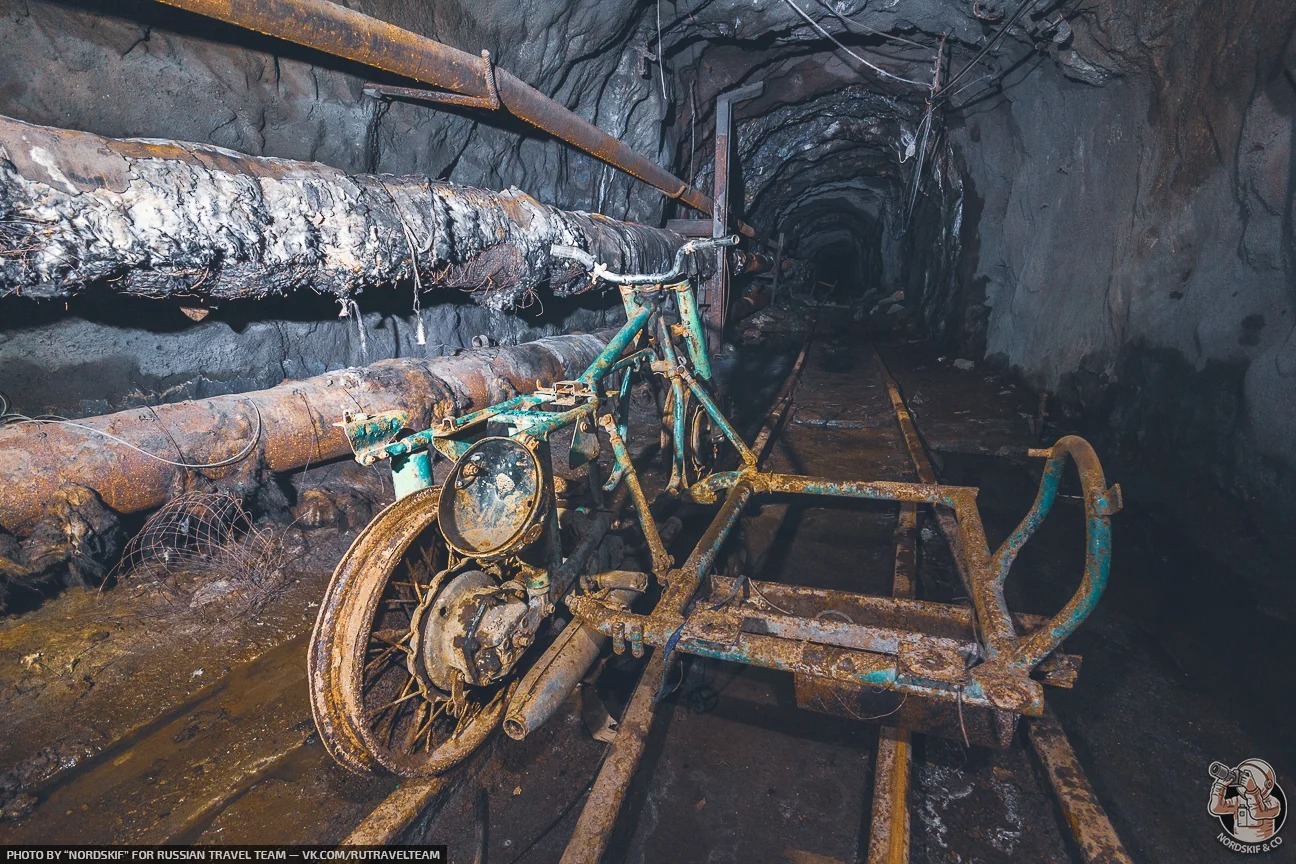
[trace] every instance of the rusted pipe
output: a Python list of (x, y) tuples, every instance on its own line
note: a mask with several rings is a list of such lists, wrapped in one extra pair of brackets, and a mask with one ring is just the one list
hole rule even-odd
[[(574, 619), (563, 631), (521, 681), (511, 698), (503, 724), (504, 733), (516, 740), (521, 740), (548, 720), (564, 703), (596, 660), (608, 642), (608, 637)], [(626, 608), (643, 592), (627, 588), (609, 591), (609, 600)]]
[[(711, 214), (713, 200), (652, 161), (503, 69), (493, 69), (488, 56), (476, 56), (326, 0), (159, 0), (160, 2), (452, 92), (487, 101), (497, 94), (500, 102), (514, 116), (633, 176), (697, 210)], [(742, 233), (755, 238), (755, 229), (741, 224)]]
[(764, 273), (773, 268), (773, 260), (771, 256), (756, 252), (740, 252), (734, 254), (734, 275), (750, 275)]
[[(345, 412), (407, 410), (414, 428), (427, 428), (444, 416), (474, 410), (534, 388), (537, 380), (559, 380), (576, 376), (606, 344), (610, 332), (553, 337), (511, 347), (472, 350), (453, 357), (390, 360), (282, 384), (264, 391), (134, 409), (77, 421), (78, 427), (57, 423), (21, 423), (0, 427), (0, 528), (23, 537), (29, 532), (60, 488), (73, 484), (93, 489), (115, 512), (130, 513), (157, 507), (188, 484), (214, 482), (237, 493), (250, 491), (263, 471), (284, 472), (347, 455), (351, 451), (338, 422)], [(220, 467), (195, 470), (168, 463), (213, 464), (245, 453), (244, 457)]]

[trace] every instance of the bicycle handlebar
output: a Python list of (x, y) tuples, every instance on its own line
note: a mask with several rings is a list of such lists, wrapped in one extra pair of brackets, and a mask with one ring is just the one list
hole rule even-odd
[(661, 273), (633, 274), (619, 274), (608, 271), (605, 266), (596, 262), (591, 254), (580, 248), (556, 244), (551, 246), (550, 251), (552, 256), (575, 261), (590, 272), (592, 276), (617, 285), (641, 285), (674, 283), (683, 275), (684, 263), (687, 255), (707, 249), (733, 246), (737, 245), (739, 238), (736, 234), (722, 238), (704, 238), (692, 240), (684, 244), (677, 250), (672, 269)]

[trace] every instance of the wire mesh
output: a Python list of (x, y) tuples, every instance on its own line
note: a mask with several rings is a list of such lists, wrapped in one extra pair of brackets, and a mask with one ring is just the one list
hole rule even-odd
[(117, 578), (160, 588), (170, 600), (188, 596), (191, 606), (204, 606), (219, 602), (221, 609), (241, 613), (257, 610), (276, 594), (283, 581), (288, 555), (281, 532), (270, 529), (258, 529), (238, 498), (226, 493), (189, 492), (172, 499), (149, 518), (137, 535), (128, 543), (117, 569)]

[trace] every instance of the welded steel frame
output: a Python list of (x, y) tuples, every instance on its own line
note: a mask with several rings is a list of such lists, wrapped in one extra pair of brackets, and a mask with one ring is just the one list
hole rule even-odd
[[(1046, 460), (1038, 497), (1020, 524), (996, 551), (990, 551), (976, 504), (977, 488), (888, 481), (850, 481), (758, 471), (754, 465), (712, 475), (691, 487), (689, 496), (697, 502), (721, 502), (716, 516), (686, 562), (666, 575), (664, 593), (651, 614), (643, 615), (608, 606), (591, 597), (570, 598), (567, 605), (587, 624), (638, 655), (647, 646), (814, 676), (858, 687), (879, 688), (926, 698), (1037, 717), (1045, 710), (1041, 683), (1030, 674), (1080, 626), (1096, 605), (1106, 585), (1111, 559), (1110, 517), (1121, 508), (1119, 486), (1107, 488), (1095, 451), (1082, 439), (1068, 435), (1048, 450), (1030, 451)], [(900, 598), (869, 598), (873, 618), (866, 623), (853, 623), (720, 603), (709, 606), (695, 602), (744, 510), (759, 497), (777, 495), (857, 499), (950, 508), (956, 519), (964, 562), (971, 576), (972, 609)], [(1063, 610), (1019, 635), (1004, 598), (1004, 584), (1017, 554), (1052, 509), (1068, 461), (1076, 462), (1082, 485), (1086, 525), (1086, 554), (1082, 583)], [(916, 619), (946, 619), (970, 615), (972, 640), (933, 635)], [(787, 596), (813, 597), (814, 589), (783, 586)]]
[[(612, 472), (597, 492), (610, 493), (625, 485), (652, 557), (654, 574), (663, 575), (672, 566), (625, 439), (629, 436), (629, 374), (620, 375), (618, 411), (605, 410), (606, 382), (618, 374), (646, 368), (667, 379), (671, 394), (669, 426), (673, 442), (671, 472), (667, 493), (685, 494), (687, 481), (685, 408), (691, 396), (741, 450), (745, 464), (755, 464), (753, 458), (704, 385), (712, 376), (699, 313), (690, 282), (620, 287), (627, 320), (578, 378), (554, 383), (462, 416), (448, 416), (430, 428), (402, 436), (408, 417), (403, 411), (348, 417), (343, 424), (358, 461), (364, 465), (389, 462), (398, 498), (433, 485), (432, 450), (456, 461), (471, 448), (489, 423), (506, 425), (509, 435), (534, 451), (546, 450), (553, 435), (572, 426), (591, 434), (596, 424), (606, 438), (612, 453)], [(559, 580), (550, 599), (556, 602), (569, 585)], [(676, 336), (683, 346), (677, 351)]]

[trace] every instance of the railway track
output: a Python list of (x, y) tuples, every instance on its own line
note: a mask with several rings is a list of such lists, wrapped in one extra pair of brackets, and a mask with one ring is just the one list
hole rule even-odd
[[(938, 482), (922, 438), (897, 383), (880, 354), (870, 347), (871, 362), (859, 370), (857, 347), (816, 345), (806, 381), (800, 379), (810, 345), (806, 344), (752, 449), (769, 456), (776, 470), (826, 475), (874, 476), (931, 483)], [(885, 516), (860, 521), (858, 513), (836, 513), (815, 519), (789, 505), (775, 505), (747, 520), (740, 549), (730, 551), (730, 570), (754, 575), (789, 569), (805, 550), (786, 547), (807, 544), (802, 532), (812, 535), (808, 544), (839, 552), (832, 535), (857, 535), (861, 528), (881, 536), (888, 529), (893, 543), (850, 543), (854, 566), (836, 568), (837, 578), (821, 579), (823, 588), (877, 589), (865, 581), (887, 571), (878, 549), (891, 558), (889, 591), (910, 598), (920, 591), (919, 550), (925, 520), (938, 528), (945, 537), (955, 537), (951, 513), (922, 513), (913, 505), (901, 505)], [(645, 792), (635, 795), (636, 773), (655, 770), (642, 764), (659, 715), (672, 709), (656, 707), (655, 697), (666, 675), (659, 652), (649, 658), (628, 702), (617, 737), (604, 754), (561, 855), (562, 864), (588, 864), (638, 855), (644, 860), (657, 860), (643, 848), (652, 846), (652, 836), (623, 823), (636, 821), (628, 803), (643, 807)], [(1130, 861), (1056, 718), (1050, 712), (1016, 739), (1014, 782), (1034, 787), (1042, 800), (1046, 779), (1064, 820), (1052, 840), (1069, 835), (1066, 851), (1084, 863)], [(901, 864), (910, 861), (915, 734), (903, 726), (883, 725), (876, 734), (871, 787), (865, 829), (854, 838), (854, 852), (839, 859), (789, 847), (783, 851), (789, 860), (861, 860), (873, 864)], [(404, 824), (426, 821), (428, 812), (447, 792), (446, 782), (399, 792), (351, 836), (353, 843), (402, 838)], [(1040, 771), (1026, 774), (1023, 748), (1027, 740), (1039, 762)], [(668, 731), (659, 751), (669, 752)], [(731, 780), (740, 786), (745, 779), (735, 773)]]
[[(272, 839), (377, 843), (453, 840), (451, 853), (466, 861), (480, 822), (479, 790), (490, 787), (495, 838), (537, 786), (544, 786), (544, 810), (557, 812), (540, 839), (507, 846), (532, 861), (652, 860), (672, 842), (681, 861), (717, 839), (704, 833), (680, 848), (669, 827), (709, 807), (733, 806), (735, 820), (765, 820), (769, 802), (752, 809), (743, 774), (728, 761), (709, 781), (726, 778), (736, 791), (678, 802), (660, 785), (686, 770), (671, 763), (682, 753), (730, 752), (699, 726), (723, 721), (726, 736), (744, 725), (738, 709), (671, 722), (681, 703), (652, 701), (661, 684), (661, 658), (652, 659), (629, 701), (618, 738), (606, 748), (567, 726), (529, 745), (496, 740), (461, 770), (431, 782), (361, 781), (335, 767), (313, 734), (304, 676), (305, 635), (301, 633), (242, 666), (43, 787), (39, 805), (25, 820), (0, 826), (5, 842), (29, 842), (60, 835), (74, 819), (78, 835), (122, 842), (228, 842)], [(956, 785), (941, 758), (961, 749), (934, 749), (903, 728), (806, 716), (796, 721), (754, 692), (775, 686), (765, 674), (746, 674), (716, 694), (760, 711), (770, 708), (810, 732), (815, 758), (847, 741), (849, 776), (822, 767), (810, 773), (851, 789), (820, 824), (794, 806), (789, 813), (810, 826), (804, 831), (755, 832), (758, 842), (785, 835), (789, 860), (899, 862), (930, 859), (932, 818), (950, 822), (939, 842), (958, 849), (959, 817), (951, 817)], [(780, 394), (757, 446), (777, 471), (928, 481), (933, 470), (907, 403), (881, 357), (859, 343), (848, 330), (817, 338)], [(953, 559), (940, 553), (940, 515), (928, 519), (916, 508), (810, 508), (784, 503), (765, 506), (746, 519), (739, 545), (730, 550), (729, 572), (761, 579), (900, 596), (954, 585)], [(1045, 860), (1062, 853), (1084, 862), (1128, 860), (1055, 719), (1045, 717), (1004, 759), (978, 760), (972, 798), (991, 798), (1006, 784), (1028, 790), (1028, 806), (1054, 821), (1053, 831), (1027, 827), (1025, 818), (1002, 820), (1001, 835), (1021, 834), (1015, 849)], [(1069, 827), (1060, 824), (1049, 798), (1056, 793)], [(566, 760), (536, 754), (547, 747), (571, 754)], [(717, 664), (700, 663), (703, 677), (722, 675)], [(1039, 755), (1039, 770), (1024, 753), (1027, 739)], [(1016, 446), (1007, 435), (986, 449)]]

